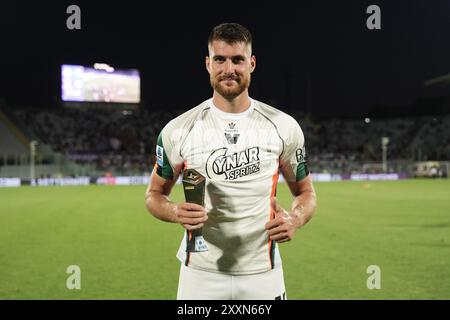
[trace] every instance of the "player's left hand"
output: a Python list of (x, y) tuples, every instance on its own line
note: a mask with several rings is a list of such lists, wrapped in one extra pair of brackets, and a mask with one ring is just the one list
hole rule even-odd
[(297, 223), (298, 216), (294, 213), (290, 213), (288, 212), (278, 204), (276, 199), (274, 196), (271, 200), (271, 207), (275, 214), (275, 218), (266, 224), (265, 228), (268, 232), (270, 239), (274, 241), (280, 242), (284, 242), (292, 240), (298, 227), (298, 221)]

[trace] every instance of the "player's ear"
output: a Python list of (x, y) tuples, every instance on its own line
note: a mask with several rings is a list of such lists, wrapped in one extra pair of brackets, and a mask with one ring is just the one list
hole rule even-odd
[(209, 62), (210, 64), (210, 60), (209, 56), (206, 56), (205, 58), (205, 62), (206, 68), (209, 74), (210, 72), (211, 74), (210, 70), (210, 67)]
[(249, 72), (253, 72), (255, 70), (256, 66), (256, 57), (253, 55), (250, 60), (251, 66), (251, 71)]

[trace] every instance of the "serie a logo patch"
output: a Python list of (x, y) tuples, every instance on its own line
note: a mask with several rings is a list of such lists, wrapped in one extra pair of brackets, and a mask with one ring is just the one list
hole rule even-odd
[(164, 151), (162, 147), (158, 145), (157, 144), (156, 148), (157, 164), (162, 167), (163, 167), (164, 163), (163, 159), (164, 157), (163, 158)]

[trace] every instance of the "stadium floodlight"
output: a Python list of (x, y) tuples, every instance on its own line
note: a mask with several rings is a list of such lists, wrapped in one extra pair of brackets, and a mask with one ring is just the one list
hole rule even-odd
[(109, 65), (104, 63), (94, 63), (94, 69), (100, 70), (104, 70), (108, 72), (114, 72), (115, 69)]
[(428, 80), (424, 82), (425, 87), (426, 86), (429, 86), (437, 84), (450, 84), (450, 74), (446, 74), (448, 75), (445, 75)]
[(387, 146), (389, 143), (389, 137), (383, 137), (381, 138), (382, 152), (382, 160), (383, 172), (387, 173)]

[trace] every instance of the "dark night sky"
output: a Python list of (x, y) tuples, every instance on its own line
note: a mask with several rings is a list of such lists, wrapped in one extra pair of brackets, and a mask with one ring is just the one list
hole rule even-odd
[[(307, 78), (311, 80), (313, 113), (333, 113), (343, 110), (360, 113), (375, 105), (410, 104), (424, 93), (423, 82), (428, 79), (450, 73), (450, 1), (317, 1), (310, 3), (272, 1), (268, 3), (260, 1), (182, 1), (124, 1), (119, 2), (93, 1), (88, 2), (66, 1), (28, 2), (19, 1), (1, 5), (0, 26), (1, 44), (1, 77), (0, 96), (12, 104), (56, 105), (55, 99), (59, 94), (59, 65), (65, 63), (91, 65), (95, 62), (106, 62), (117, 68), (137, 68), (141, 71), (143, 100), (148, 108), (175, 108), (186, 109), (196, 105), (211, 95), (208, 76), (204, 66), (204, 57), (207, 53), (206, 40), (212, 27), (217, 24), (230, 21), (241, 23), (249, 28), (254, 38), (253, 51), (258, 61), (250, 92), (254, 98), (275, 104), (278, 108), (307, 111)], [(66, 7), (71, 4), (80, 5), (82, 14), (82, 30), (71, 31), (66, 28)], [(374, 3), (381, 7), (382, 30), (369, 31), (366, 27), (366, 7)]]

